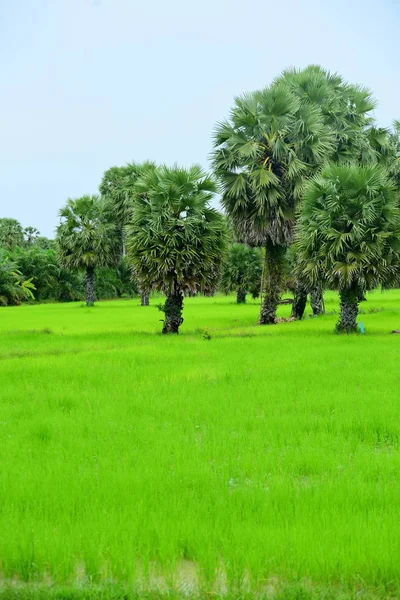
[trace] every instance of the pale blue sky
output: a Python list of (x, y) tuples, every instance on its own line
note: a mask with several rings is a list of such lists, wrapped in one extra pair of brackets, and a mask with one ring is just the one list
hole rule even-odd
[(58, 219), (57, 212), (67, 198), (96, 192), (103, 173), (108, 167), (145, 159), (185, 165), (197, 162), (207, 167), (214, 123), (227, 116), (234, 96), (267, 85), (283, 68), (317, 63), (371, 89), (380, 103), (375, 115), (381, 125), (387, 126), (400, 115), (399, 41), (400, 21), (400, 0), (280, 0), (253, 0), (248, 2), (235, 0), (146, 0), (0, 0), (0, 104), (2, 120), (0, 139), (0, 216), (19, 218), (24, 226), (36, 225), (44, 235), (52, 236)]

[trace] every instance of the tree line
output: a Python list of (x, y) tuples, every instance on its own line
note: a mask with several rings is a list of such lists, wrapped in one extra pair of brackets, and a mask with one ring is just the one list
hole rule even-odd
[[(286, 70), (266, 88), (236, 98), (227, 119), (216, 125), (211, 156), (212, 176), (196, 165), (189, 168), (160, 166), (150, 162), (113, 167), (105, 173), (99, 187), (99, 195), (70, 199), (62, 209), (54, 248), (60, 268), (68, 272), (85, 272), (87, 304), (94, 303), (96, 271), (110, 269), (125, 261), (144, 300), (153, 289), (165, 293), (163, 333), (177, 333), (181, 324), (184, 296), (198, 293), (211, 294), (217, 289), (237, 292), (237, 302), (244, 302), (247, 293), (261, 296), (259, 324), (273, 324), (282, 294), (287, 288), (293, 291), (292, 317), (301, 320), (309, 295), (315, 315), (323, 312), (323, 290), (336, 289), (340, 295), (340, 314), (337, 330), (347, 332), (356, 331), (358, 306), (366, 291), (376, 288), (398, 286), (400, 273), (400, 122), (395, 122), (391, 130), (378, 127), (372, 115), (376, 104), (368, 88), (345, 82), (341, 76), (312, 65), (302, 70)], [(213, 208), (212, 201), (219, 191), (224, 215)]]

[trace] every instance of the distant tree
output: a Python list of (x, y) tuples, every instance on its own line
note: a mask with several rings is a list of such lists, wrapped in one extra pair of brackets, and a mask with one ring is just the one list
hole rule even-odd
[(36, 301), (41, 301), (51, 299), (57, 300), (56, 289), (58, 285), (57, 277), (58, 269), (58, 260), (55, 252), (41, 249), (35, 245), (30, 245), (26, 247), (17, 247), (12, 253), (12, 258), (18, 265), (19, 270), (23, 273), (24, 277), (31, 279), (36, 288), (35, 297)]
[[(139, 177), (143, 175), (146, 171), (155, 169), (155, 164), (149, 161), (140, 164), (132, 162), (122, 167), (112, 167), (105, 172), (101, 183), (99, 189), (102, 196), (112, 208), (117, 224), (121, 240), (122, 255), (125, 256), (125, 236), (124, 229), (130, 219), (135, 193), (135, 184)], [(141, 304), (146, 307), (149, 303), (149, 292), (144, 289), (141, 293)]]
[(231, 244), (228, 248), (224, 264), (221, 280), (221, 287), (225, 294), (236, 290), (238, 304), (246, 302), (246, 294), (254, 292), (256, 290), (260, 291), (262, 270), (261, 261), (261, 253), (259, 248), (251, 248), (243, 244)]
[(47, 238), (48, 237), (42, 236), (37, 236), (34, 242), (34, 245), (41, 248), (45, 250), (54, 250), (56, 249), (56, 245), (55, 240)]
[(95, 296), (94, 274), (97, 267), (111, 267), (118, 263), (120, 256), (120, 240), (115, 222), (109, 206), (97, 196), (84, 196), (75, 200), (69, 199), (64, 207), (60, 211), (61, 222), (57, 229), (57, 242), (58, 254), (61, 265), (67, 269), (86, 270), (86, 303), (89, 307), (94, 304)]
[(40, 234), (39, 230), (34, 227), (30, 226), (29, 226), (25, 228), (24, 228), (23, 232), (25, 245), (29, 246), (33, 245), (36, 241)]
[(392, 286), (398, 282), (400, 267), (400, 215), (394, 188), (384, 169), (378, 164), (366, 166), (352, 165), (337, 166), (330, 165), (306, 186), (297, 235), (298, 271), (301, 279), (310, 283), (325, 282), (330, 288), (338, 290), (340, 295), (340, 317), (337, 327), (338, 331), (349, 333), (357, 329), (356, 321), (360, 296), (364, 291), (373, 289), (379, 285)]
[(24, 235), (22, 226), (17, 220), (10, 218), (0, 218), (0, 248), (4, 248), (8, 250), (12, 250), (18, 246), (22, 246), (24, 242)]
[(36, 288), (30, 279), (25, 279), (17, 265), (4, 250), (0, 250), (0, 306), (15, 305), (20, 304), (23, 300), (32, 299), (34, 298), (33, 292)]
[(120, 283), (120, 289), (119, 293), (120, 297), (124, 296), (129, 297), (133, 297), (139, 295), (139, 290), (137, 278), (134, 275), (129, 259), (125, 255), (117, 265), (117, 272)]
[(116, 222), (121, 235), (122, 241), (124, 237), (124, 228), (128, 221), (130, 216), (135, 192), (134, 192), (136, 182), (146, 169), (155, 169), (154, 163), (148, 162), (141, 164), (132, 162), (121, 167), (113, 166), (104, 173), (99, 189), (101, 195), (111, 206), (114, 213)]
[(182, 321), (183, 299), (185, 294), (201, 291), (209, 292), (215, 288), (219, 279), (225, 244), (225, 229), (222, 215), (208, 205), (216, 190), (216, 183), (197, 166), (186, 169), (176, 167), (170, 168), (164, 166), (157, 169), (148, 170), (137, 182), (135, 187), (136, 197), (130, 223), (126, 227), (127, 251), (142, 290), (149, 290), (153, 289), (163, 291), (167, 297), (166, 302), (161, 308), (165, 315), (163, 333), (178, 333)]

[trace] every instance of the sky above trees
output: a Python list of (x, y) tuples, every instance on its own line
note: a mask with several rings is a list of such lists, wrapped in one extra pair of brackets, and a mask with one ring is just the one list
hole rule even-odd
[(237, 0), (203, 0), (200, 4), (186, 0), (154, 1), (124, 0), (15, 0), (0, 3), (0, 47), (2, 71), (0, 102), (3, 118), (0, 151), (0, 217), (16, 217), (24, 226), (35, 225), (43, 235), (53, 236), (59, 209), (68, 197), (96, 193), (104, 171), (113, 165), (145, 160), (186, 165), (196, 162), (208, 168), (212, 132), (215, 122), (227, 116), (234, 96), (267, 85), (284, 68), (315, 63), (371, 88), (380, 105), (375, 114), (380, 125), (389, 126), (394, 118), (400, 118), (398, 69), (400, 16), (396, 0), (381, 0), (378, 11), (373, 0), (338, 0), (330, 6), (319, 0), (287, 0), (281, 3), (259, 0), (247, 3)]

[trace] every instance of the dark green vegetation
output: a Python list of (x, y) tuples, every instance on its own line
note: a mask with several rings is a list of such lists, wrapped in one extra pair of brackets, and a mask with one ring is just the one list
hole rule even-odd
[(225, 229), (222, 216), (208, 204), (216, 191), (216, 185), (200, 168), (195, 166), (188, 170), (164, 167), (150, 170), (139, 179), (136, 185), (137, 196), (130, 222), (125, 228), (128, 254), (142, 290), (153, 290), (165, 292), (167, 298), (165, 304), (160, 308), (165, 315), (162, 333), (178, 333), (182, 321), (183, 298), (185, 294), (193, 295), (199, 292), (208, 293), (214, 291), (218, 283), (225, 246)]
[(349, 333), (357, 330), (358, 305), (366, 290), (373, 290), (379, 285), (390, 285), (399, 280), (400, 250), (400, 218), (395, 191), (384, 170), (378, 165), (361, 167), (353, 166), (331, 166), (324, 169), (320, 176), (311, 181), (305, 191), (303, 209), (298, 229), (299, 240), (297, 245), (299, 277), (313, 286), (319, 282), (339, 291), (341, 302), (341, 310), (337, 330)]
[(238, 304), (246, 302), (246, 296), (249, 292), (254, 299), (260, 295), (261, 275), (262, 271), (261, 264), (261, 252), (256, 248), (251, 248), (243, 244), (231, 244), (228, 248), (226, 255), (224, 267), (221, 279), (221, 289), (226, 293), (236, 291)]
[(57, 247), (60, 263), (66, 270), (77, 270), (84, 269), (86, 273), (86, 304), (91, 307), (95, 301), (95, 269), (99, 267), (111, 267), (116, 265), (120, 259), (121, 251), (120, 239), (109, 205), (98, 196), (85, 196), (75, 200), (69, 200), (64, 208), (60, 210), (61, 222), (57, 230)]

